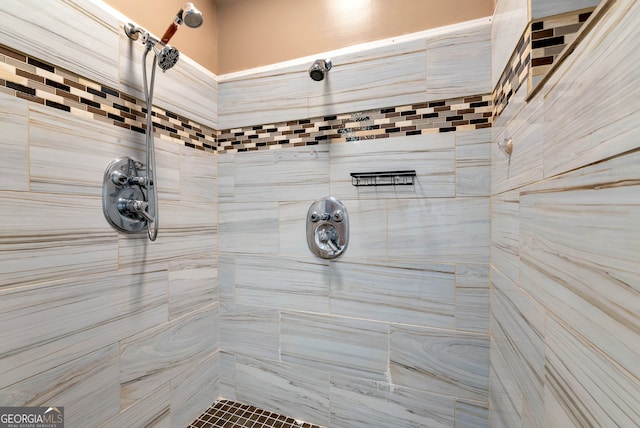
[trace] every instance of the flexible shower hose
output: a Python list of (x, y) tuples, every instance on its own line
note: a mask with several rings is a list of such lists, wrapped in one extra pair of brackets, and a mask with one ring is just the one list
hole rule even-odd
[[(156, 168), (155, 161), (155, 155), (152, 114), (152, 104), (156, 65), (158, 56), (154, 55), (151, 76), (151, 84), (148, 86), (147, 77), (147, 69), (146, 65), (147, 55), (154, 45), (147, 43), (142, 62), (144, 88), (147, 114), (146, 130), (145, 134), (146, 146), (146, 185), (148, 190), (146, 196), (149, 207), (153, 207), (153, 222), (147, 221), (147, 228), (148, 236), (151, 241), (155, 241), (158, 233), (158, 221), (157, 190), (155, 172)], [(148, 197), (150, 192), (153, 198)]]

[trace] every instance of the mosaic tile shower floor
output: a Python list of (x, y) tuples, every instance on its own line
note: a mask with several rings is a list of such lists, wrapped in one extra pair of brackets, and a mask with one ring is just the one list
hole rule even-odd
[(219, 400), (213, 404), (210, 408), (196, 419), (188, 428), (216, 428), (220, 427), (227, 428), (323, 428), (323, 427), (298, 420), (251, 406), (228, 400)]

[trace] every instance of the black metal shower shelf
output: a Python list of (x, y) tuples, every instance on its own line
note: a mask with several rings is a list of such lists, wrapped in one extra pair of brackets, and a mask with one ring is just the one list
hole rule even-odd
[(357, 186), (386, 186), (409, 185), (413, 185), (416, 174), (416, 170), (405, 170), (401, 171), (370, 172), (364, 173), (351, 173), (352, 181), (352, 185)]

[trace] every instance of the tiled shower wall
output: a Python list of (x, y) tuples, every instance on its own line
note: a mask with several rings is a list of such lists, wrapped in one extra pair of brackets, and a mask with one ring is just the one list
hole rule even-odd
[[(427, 129), (401, 130), (413, 121), (426, 123), (417, 110), (462, 105), (465, 100), (456, 97), (490, 93), (489, 23), (485, 21), (392, 46), (333, 58), (335, 65), (324, 82), (311, 82), (305, 68), (273, 71), (271, 75), (251, 76), (220, 82), (221, 126), (238, 127), (221, 135), (218, 163), (220, 280), (221, 395), (330, 427), (414, 426), (486, 427), (488, 414), (489, 320), (489, 165), (491, 129), (468, 123), (452, 128), (451, 111)], [(306, 246), (305, 218), (311, 201), (330, 195), (342, 200), (349, 213), (351, 230), (348, 250), (337, 260), (318, 259)], [(350, 172), (415, 169), (418, 175), (414, 186), (382, 187), (352, 187)], [(302, 118), (365, 110), (349, 115), (322, 117), (318, 121), (276, 124), (286, 118)], [(297, 129), (322, 134), (323, 127), (333, 143), (285, 132)], [(375, 118), (365, 109), (406, 103), (408, 107), (386, 110)], [(301, 146), (282, 150), (277, 140), (299, 137)], [(391, 126), (352, 132), (359, 124), (374, 125), (378, 119)], [(258, 102), (241, 105), (245, 86), (255, 94)], [(491, 112), (491, 102), (475, 107)], [(239, 106), (226, 108), (226, 100), (237, 102)], [(448, 100), (430, 107), (429, 100)], [(240, 128), (252, 124), (270, 124), (254, 128)]]
[[(603, 2), (606, 12), (584, 39), (531, 100), (527, 103), (527, 85), (522, 85), (494, 123), (491, 164), (492, 224), (491, 249), (491, 333), (490, 420), (493, 427), (637, 426), (640, 416), (640, 329), (640, 260), (640, 167), (640, 112), (636, 89), (640, 83), (638, 69), (640, 43), (635, 35), (640, 21), (640, 3), (630, 0)], [(500, 149), (507, 137), (513, 140), (513, 152), (510, 157)], [(500, 1), (496, 10), (514, 10), (513, 1)], [(576, 10), (588, 5), (576, 4)]]
[[(215, 155), (185, 146), (182, 139), (191, 134), (202, 147), (205, 128), (215, 128), (216, 83), (213, 76), (184, 59), (169, 73), (159, 74), (156, 87), (158, 110), (154, 120), (171, 128), (159, 128), (156, 137), (160, 215), (160, 231), (156, 242), (150, 243), (144, 235), (119, 235), (107, 224), (102, 212), (102, 175), (109, 162), (123, 155), (144, 161), (144, 138), (140, 128), (143, 105), (140, 68), (141, 46), (130, 43), (119, 28), (120, 20), (91, 1), (5, 2), (0, 5), (0, 44), (7, 47), (0, 54), (0, 153), (0, 406), (65, 406), (66, 426), (185, 426), (218, 397), (217, 272), (217, 208)], [(189, 117), (189, 123), (174, 123), (178, 117)]]

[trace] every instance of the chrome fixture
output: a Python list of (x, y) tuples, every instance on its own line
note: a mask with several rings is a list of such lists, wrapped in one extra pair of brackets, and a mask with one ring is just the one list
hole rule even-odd
[(133, 233), (143, 231), (148, 224), (156, 222), (157, 218), (155, 211), (155, 205), (148, 204), (149, 196), (149, 188), (153, 183), (149, 182), (148, 176), (141, 176), (140, 171), (144, 169), (144, 165), (128, 157), (122, 157), (111, 162), (105, 172), (103, 182), (103, 211), (106, 218), (111, 225), (120, 232)]
[(124, 24), (124, 30), (128, 37), (133, 40), (138, 40), (139, 36), (142, 35), (142, 43), (146, 45), (148, 50), (153, 49), (158, 59), (158, 64), (161, 69), (165, 71), (174, 66), (177, 62), (179, 58), (179, 51), (167, 44), (182, 23), (191, 28), (197, 28), (202, 25), (203, 21), (202, 13), (189, 1), (182, 6), (161, 38), (157, 39), (142, 27), (138, 27), (131, 23)]
[(410, 185), (414, 185), (414, 181), (416, 176), (416, 170), (400, 170), (398, 171), (370, 172), (362, 173), (350, 173), (352, 180), (352, 185), (357, 187), (364, 186), (389, 186)]
[(178, 12), (174, 18), (173, 22), (169, 26), (162, 37), (161, 42), (166, 45), (175, 33), (180, 25), (184, 22), (185, 25), (191, 28), (197, 28), (202, 25), (203, 21), (202, 13), (192, 4), (194, 3), (186, 2)]
[(316, 60), (311, 66), (308, 71), (311, 78), (315, 81), (321, 81), (325, 78), (325, 73), (329, 71), (332, 67), (332, 63), (331, 59), (327, 59), (321, 60)]
[[(158, 39), (142, 28), (130, 23), (124, 24), (124, 31), (131, 40), (137, 40), (142, 36), (141, 41), (145, 46), (142, 61), (143, 82), (146, 106), (146, 128), (145, 132), (146, 150), (145, 165), (127, 157), (117, 158), (106, 169), (103, 184), (103, 211), (110, 224), (119, 231), (133, 233), (142, 231), (146, 227), (149, 240), (155, 241), (158, 231), (158, 218), (155, 153), (153, 131), (152, 106), (156, 64), (165, 72), (176, 64), (179, 59), (179, 51), (167, 44), (183, 21), (188, 27), (197, 28), (203, 23), (202, 13), (189, 1), (178, 12), (162, 37)], [(147, 77), (147, 57), (152, 49), (154, 52), (150, 86)], [(138, 174), (138, 170), (145, 171), (144, 177)]]
[(499, 148), (507, 155), (510, 156), (513, 152), (513, 139), (510, 137), (505, 137), (504, 140), (503, 144), (498, 143)]
[(348, 215), (345, 207), (341, 202), (333, 197), (327, 197), (312, 204), (308, 210), (306, 224), (307, 242), (310, 249), (315, 255), (327, 259), (335, 258), (341, 255), (347, 247), (349, 235), (349, 224)]

